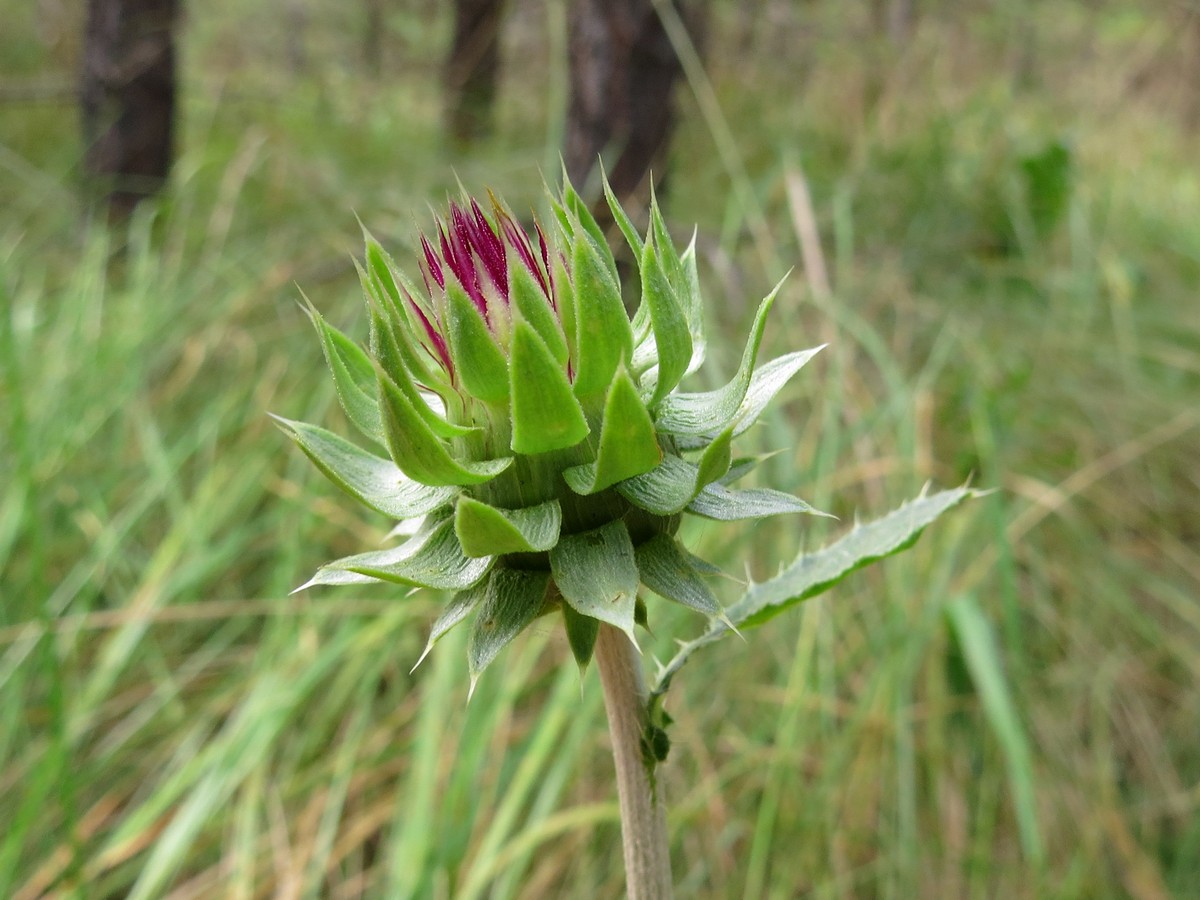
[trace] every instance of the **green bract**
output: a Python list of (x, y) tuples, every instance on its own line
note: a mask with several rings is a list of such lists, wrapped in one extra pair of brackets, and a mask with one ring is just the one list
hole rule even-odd
[(703, 363), (705, 347), (694, 242), (680, 255), (654, 202), (644, 239), (606, 187), (609, 205), (637, 264), (641, 301), (632, 321), (625, 311), (617, 268), (600, 228), (570, 184), (552, 204), (556, 228), (526, 233), (493, 196), (489, 215), (474, 200), (453, 204), (432, 237), (422, 237), (418, 279), (407, 278), (369, 235), (361, 277), (369, 311), (370, 341), (366, 351), (310, 310), (349, 421), (374, 445), (369, 451), (314, 425), (279, 419), (281, 426), (330, 479), (365, 504), (398, 520), (420, 520), (413, 536), (399, 546), (340, 559), (321, 568), (307, 585), (383, 581), (455, 592), (433, 629), (425, 652), (452, 627), (474, 616), (468, 659), (473, 680), (507, 643), (540, 614), (561, 611), (572, 651), (581, 665), (590, 660), (600, 621), (633, 635), (642, 588), (715, 619), (724, 615), (702, 577), (713, 569), (678, 545), (675, 535), (684, 512), (720, 521), (813, 511), (791, 495), (763, 489), (739, 490), (729, 485), (750, 466), (732, 465), (732, 440), (753, 424), (770, 400), (817, 350), (798, 352), (755, 366), (774, 292), (761, 303), (737, 373), (722, 388), (698, 393), (679, 391), (680, 381)]

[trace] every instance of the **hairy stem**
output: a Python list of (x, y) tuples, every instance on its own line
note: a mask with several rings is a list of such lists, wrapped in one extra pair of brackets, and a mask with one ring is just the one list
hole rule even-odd
[(642, 740), (647, 724), (647, 697), (640, 655), (628, 636), (613, 626), (600, 624), (594, 654), (602, 683), (615, 763), (621, 817), (628, 900), (669, 900), (672, 895), (668, 836), (665, 809), (643, 752)]

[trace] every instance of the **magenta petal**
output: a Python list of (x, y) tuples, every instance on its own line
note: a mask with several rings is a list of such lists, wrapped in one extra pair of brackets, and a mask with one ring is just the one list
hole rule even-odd
[[(557, 312), (558, 308), (552, 285), (552, 281), (549, 277), (552, 270), (549, 261), (549, 252), (547, 242), (543, 231), (539, 223), (535, 221), (535, 228), (537, 232), (539, 240), (540, 253), (547, 277), (547, 294), (553, 309)], [(565, 257), (563, 257), (564, 266), (566, 264)]]
[(421, 235), (421, 243), (428, 269), (439, 288), (444, 289), (444, 278), (441, 265), (434, 250), (424, 235)]
[(551, 293), (548, 286), (547, 278), (535, 261), (533, 248), (528, 236), (511, 218), (501, 210), (497, 209), (497, 217), (500, 222), (509, 245), (513, 247), (525, 267), (537, 281), (545, 295), (549, 298)]
[(539, 223), (535, 221), (535, 227), (539, 238), (540, 252), (544, 266), (547, 272), (550, 272), (549, 254), (547, 242), (543, 231)]
[(446, 372), (453, 378), (453, 367), (448, 349), (447, 342), (434, 326), (422, 308), (408, 292), (404, 291), (405, 296), (411, 308), (419, 319), (432, 345), (432, 352), (438, 357)]
[(472, 230), (472, 245), (488, 276), (506, 302), (509, 300), (509, 291), (506, 254), (504, 243), (484, 214), (476, 201), (472, 200), (471, 205), (474, 221)]
[(451, 257), (446, 260), (460, 283), (483, 315), (487, 317), (487, 302), (479, 282), (479, 274), (475, 265), (472, 252), (472, 240), (470, 223), (460, 207), (451, 203), (451, 230), (449, 243), (443, 232), (443, 246), (444, 256), (449, 252)]

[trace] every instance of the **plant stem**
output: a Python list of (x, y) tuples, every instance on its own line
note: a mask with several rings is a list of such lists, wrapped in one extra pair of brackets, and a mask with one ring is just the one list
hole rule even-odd
[(664, 805), (643, 754), (642, 740), (648, 717), (648, 698), (643, 676), (642, 661), (632, 640), (620, 630), (607, 624), (600, 624), (594, 654), (602, 683), (615, 764), (622, 829), (628, 898), (632, 900), (670, 900), (672, 893), (668, 836)]

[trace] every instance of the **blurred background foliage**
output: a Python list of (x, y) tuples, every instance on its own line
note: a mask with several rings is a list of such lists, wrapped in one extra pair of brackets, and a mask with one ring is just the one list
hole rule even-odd
[[(1200, 882), (1200, 286), (1200, 11), (1192, 4), (1089, 2), (918, 4), (710, 0), (703, 69), (689, 68), (666, 172), (665, 211), (680, 243), (695, 224), (717, 361), (730, 371), (756, 301), (792, 266), (763, 354), (831, 341), (749, 443), (778, 452), (762, 476), (842, 518), (747, 525), (732, 542), (694, 523), (685, 536), (737, 577), (757, 576), (932, 482), (998, 489), (926, 534), (914, 551), (691, 663), (666, 700), (676, 724), (666, 781), (680, 897), (1190, 897)], [(374, 29), (366, 5), (225, 0), (186, 5), (182, 24), (178, 155), (167, 190), (110, 233), (90, 219), (79, 197), (81, 142), (74, 96), (83, 20), (74, 3), (0, 1), (0, 750), (0, 895), (7, 897), (618, 897), (623, 881), (608, 752), (594, 675), (580, 681), (559, 634), (534, 627), (493, 666), (468, 707), (459, 635), (410, 675), (441, 597), (365, 587), (287, 596), (321, 562), (382, 540), (390, 525), (338, 495), (270, 425), (266, 411), (341, 427), (315, 339), (296, 299), (301, 289), (339, 326), (364, 331), (351, 259), (359, 246), (358, 216), (402, 260), (449, 191), (496, 188), (515, 209), (539, 208), (562, 145), (568, 7), (560, 0), (512, 0), (504, 27), (494, 134), (463, 146), (444, 139), (440, 71), (452, 24), (448, 4), (388, 1)], [(650, 649), (662, 660), (703, 623), (652, 604)]]

